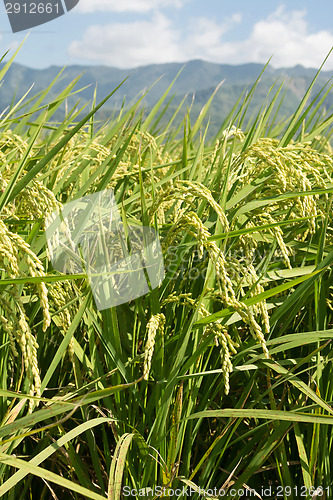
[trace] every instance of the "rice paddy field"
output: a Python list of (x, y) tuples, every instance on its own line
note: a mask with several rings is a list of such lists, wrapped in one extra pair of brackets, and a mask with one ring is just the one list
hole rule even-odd
[[(0, 116), (0, 366), (0, 496), (8, 500), (161, 498), (296, 499), (333, 499), (333, 375), (332, 362), (333, 314), (333, 230), (332, 199), (333, 187), (332, 114), (322, 111), (329, 84), (316, 96), (308, 90), (295, 113), (279, 123), (275, 117), (283, 96), (283, 85), (273, 87), (255, 116), (246, 115), (258, 82), (236, 103), (231, 115), (221, 118), (221, 130), (214, 139), (206, 139), (210, 106), (214, 106), (213, 95), (196, 121), (191, 122), (188, 111), (181, 108), (166, 122), (169, 94), (165, 94), (151, 111), (145, 114), (140, 101), (101, 124), (94, 116), (107, 100), (84, 109), (85, 119), (79, 120), (80, 104), (68, 110), (62, 124), (51, 121), (54, 114), (74, 93), (79, 98), (74, 81), (54, 100), (47, 100), (52, 84), (37, 96), (25, 95)], [(160, 286), (126, 303), (98, 311), (86, 275), (64, 274), (53, 268), (46, 243), (45, 226), (48, 215), (71, 201), (112, 188), (124, 224), (151, 226), (159, 235), (166, 274)], [(1, 80), (12, 61), (1, 70)]]

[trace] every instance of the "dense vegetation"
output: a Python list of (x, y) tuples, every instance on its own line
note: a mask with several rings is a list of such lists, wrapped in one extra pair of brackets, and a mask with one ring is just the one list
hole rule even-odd
[[(333, 400), (331, 339), (333, 335), (333, 231), (332, 222), (333, 160), (330, 142), (332, 117), (319, 115), (327, 89), (309, 101), (314, 80), (288, 124), (274, 120), (283, 85), (267, 98), (258, 113), (245, 121), (256, 85), (221, 123), (218, 135), (209, 141), (203, 124), (212, 103), (210, 98), (195, 123), (177, 111), (161, 129), (167, 92), (147, 116), (142, 113), (140, 101), (103, 124), (94, 122), (95, 114), (108, 98), (97, 105), (78, 123), (79, 108), (68, 109), (65, 121), (56, 125), (51, 121), (57, 109), (73, 91), (74, 81), (48, 102), (52, 84), (34, 98), (17, 103), (1, 117), (0, 156), (0, 288), (1, 382), (0, 419), (0, 495), (9, 499), (84, 498), (107, 499), (157, 497), (164, 486), (164, 498), (187, 498), (174, 490), (184, 488), (194, 499), (211, 497), (230, 498), (331, 498), (333, 485)], [(46, 216), (70, 201), (112, 187), (124, 223), (151, 226), (160, 234), (166, 274), (161, 286), (128, 303), (98, 312), (85, 275), (63, 275), (51, 267), (44, 233)], [(1, 69), (1, 80), (12, 62)]]
[[(14, 62), (6, 73), (3, 84), (0, 89), (0, 110), (4, 109), (15, 102), (33, 86), (33, 93), (41, 92), (54, 80), (53, 86), (49, 89), (48, 100), (54, 100), (64, 87), (80, 76), (79, 82), (73, 87), (76, 91), (81, 85), (80, 98), (81, 105), (86, 104), (92, 99), (95, 91), (98, 102), (105, 98), (111, 90), (124, 80), (121, 91), (114, 94), (95, 115), (96, 120), (106, 121), (113, 113), (119, 113), (124, 101), (134, 103), (145, 92), (143, 103), (149, 112), (169, 86), (173, 84), (168, 98), (170, 102), (160, 123), (162, 128), (166, 128), (169, 120), (180, 104), (182, 115), (189, 108), (192, 122), (196, 120), (202, 108), (208, 100), (216, 87), (223, 82), (216, 93), (214, 103), (209, 112), (210, 124), (206, 137), (210, 139), (218, 133), (222, 119), (230, 113), (234, 105), (245, 92), (249, 91), (260, 73), (261, 77), (256, 87), (256, 91), (251, 100), (247, 114), (244, 118), (244, 126), (262, 105), (271, 87), (284, 81), (283, 98), (277, 110), (276, 121), (282, 121), (294, 113), (300, 100), (316, 74), (316, 70), (299, 66), (275, 69), (269, 63), (264, 70), (264, 65), (252, 63), (237, 65), (219, 64), (198, 60), (185, 63), (154, 64), (130, 69), (122, 69), (104, 66), (68, 66), (64, 68), (54, 66), (44, 69), (32, 69)], [(53, 115), (53, 121), (63, 121), (67, 109), (75, 104), (77, 95), (66, 98), (66, 104), (61, 105)], [(322, 71), (315, 82), (313, 96), (332, 78), (333, 71)], [(333, 104), (333, 91), (327, 94), (321, 110), (331, 108)], [(84, 111), (79, 117), (84, 118)]]

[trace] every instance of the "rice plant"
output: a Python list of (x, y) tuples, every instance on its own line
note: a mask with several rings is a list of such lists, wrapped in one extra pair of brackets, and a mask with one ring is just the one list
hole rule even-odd
[[(0, 495), (7, 499), (85, 498), (117, 500), (121, 498), (290, 498), (331, 498), (333, 485), (332, 452), (333, 395), (330, 345), (333, 334), (333, 289), (332, 282), (333, 236), (332, 220), (333, 160), (330, 141), (333, 116), (320, 114), (322, 100), (311, 94), (312, 84), (294, 115), (283, 123), (273, 121), (283, 88), (273, 89), (257, 115), (244, 128), (244, 118), (258, 81), (222, 124), (219, 135), (207, 141), (205, 121), (214, 96), (193, 124), (180, 106), (170, 121), (162, 126), (168, 91), (151, 111), (144, 115), (139, 101), (105, 123), (96, 123), (95, 115), (108, 98), (96, 105), (79, 121), (79, 103), (58, 125), (51, 121), (54, 113), (76, 89), (74, 80), (54, 101), (47, 101), (52, 84), (43, 94), (21, 100), (1, 117), (0, 156), (0, 270), (1, 399), (0, 404)], [(166, 273), (162, 285), (145, 295), (118, 306), (98, 311), (85, 273), (66, 275), (52, 267), (44, 231), (49, 215), (69, 202), (105, 189), (112, 189), (125, 224), (152, 226), (160, 236)], [(11, 62), (1, 70), (1, 80)]]

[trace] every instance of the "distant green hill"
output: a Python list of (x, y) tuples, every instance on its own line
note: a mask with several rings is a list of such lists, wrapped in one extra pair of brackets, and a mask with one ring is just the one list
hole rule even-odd
[[(53, 89), (53, 97), (79, 75), (83, 74), (75, 89), (89, 86), (79, 94), (82, 104), (92, 100), (94, 89), (97, 84), (97, 100), (100, 101), (126, 78), (125, 82), (107, 104), (99, 116), (105, 118), (113, 111), (119, 109), (123, 102), (125, 95), (128, 103), (149, 89), (144, 99), (145, 106), (149, 109), (160, 97), (178, 75), (169, 96), (176, 95), (168, 111), (169, 117), (183, 97), (188, 94), (184, 107), (184, 113), (193, 100), (193, 93), (195, 98), (191, 116), (197, 115), (219, 83), (224, 81), (214, 99), (210, 114), (212, 132), (216, 131), (243, 91), (250, 88), (263, 70), (264, 65), (251, 63), (238, 65), (215, 64), (195, 59), (185, 64), (175, 63), (143, 66), (129, 70), (103, 66), (67, 66)], [(292, 113), (317, 71), (299, 66), (285, 69), (275, 69), (269, 66), (264, 71), (251, 104), (250, 112), (254, 113), (258, 110), (274, 82), (285, 80), (285, 97), (279, 113), (280, 117), (286, 116)], [(0, 87), (0, 112), (17, 100), (34, 85), (28, 96), (32, 96), (45, 89), (63, 68), (54, 66), (41, 70), (32, 69), (13, 62)], [(321, 72), (312, 96), (315, 97), (317, 91), (333, 76), (333, 72)], [(333, 105), (333, 94), (331, 91), (324, 102), (326, 107)], [(73, 106), (79, 96), (75, 96), (68, 104)], [(60, 120), (60, 114), (64, 112), (59, 110), (58, 115)]]

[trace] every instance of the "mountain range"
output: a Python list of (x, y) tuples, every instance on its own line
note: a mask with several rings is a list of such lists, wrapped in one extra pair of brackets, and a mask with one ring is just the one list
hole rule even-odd
[[(80, 96), (80, 105), (91, 100), (97, 85), (97, 103), (101, 100), (123, 81), (124, 82), (111, 99), (104, 105), (103, 117), (121, 107), (125, 97), (128, 103), (138, 98), (145, 91), (149, 90), (144, 98), (144, 104), (149, 109), (163, 94), (170, 84), (174, 81), (170, 95), (176, 96), (169, 112), (177, 106), (182, 98), (187, 95), (184, 106), (190, 105), (195, 95), (192, 113), (197, 114), (219, 84), (223, 82), (215, 97), (210, 112), (212, 126), (216, 128), (232, 108), (243, 91), (249, 89), (263, 71), (261, 78), (251, 104), (252, 113), (261, 106), (273, 84), (285, 80), (285, 94), (283, 103), (279, 111), (281, 117), (293, 113), (316, 73), (316, 69), (306, 68), (299, 65), (291, 68), (274, 68), (269, 65), (264, 69), (264, 65), (252, 63), (237, 65), (218, 64), (199, 60), (193, 60), (184, 64), (178, 63), (158, 64), (143, 66), (132, 69), (122, 69), (104, 66), (85, 66), (71, 65), (64, 68), (53, 66), (44, 69), (33, 69), (14, 62), (7, 72), (0, 88), (0, 112), (24, 95), (33, 84), (33, 89), (29, 92), (30, 97), (45, 89), (63, 69), (61, 76), (55, 84), (49, 97), (54, 97), (77, 76), (81, 77), (75, 88), (83, 90), (72, 99), (73, 105)], [(333, 71), (321, 71), (313, 91), (313, 96), (333, 77)], [(325, 101), (325, 107), (329, 108), (333, 103), (333, 92), (329, 92)], [(1, 62), (0, 69), (5, 64)]]

